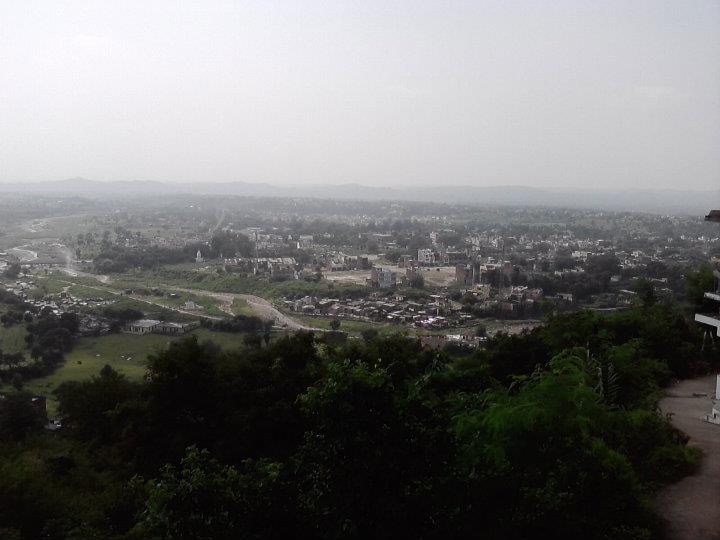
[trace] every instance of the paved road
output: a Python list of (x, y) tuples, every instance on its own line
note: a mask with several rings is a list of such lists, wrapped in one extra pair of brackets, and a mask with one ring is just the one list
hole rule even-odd
[[(682, 381), (675, 385), (659, 404), (663, 412), (672, 414), (672, 421), (675, 426), (690, 436), (690, 444), (700, 447), (705, 453), (700, 469), (697, 473), (663, 489), (659, 494), (657, 501), (657, 510), (668, 522), (668, 539), (673, 540), (720, 540), (720, 426), (707, 423), (702, 418), (710, 412), (715, 386), (715, 375), (707, 377)], [(707, 397), (693, 397), (693, 393), (707, 393)]]

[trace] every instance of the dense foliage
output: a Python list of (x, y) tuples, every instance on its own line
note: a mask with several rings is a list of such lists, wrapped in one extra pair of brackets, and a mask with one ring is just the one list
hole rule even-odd
[[(50, 308), (44, 308), (35, 315), (29, 312), (9, 311), (3, 314), (9, 317), (13, 314), (18, 314), (19, 320), (12, 319), (11, 324), (18, 324), (24, 321), (26, 330), (25, 341), (30, 352), (32, 359), (27, 359), (21, 351), (11, 354), (0, 350), (0, 377), (5, 383), (15, 378), (26, 379), (38, 377), (49, 374), (64, 361), (65, 353), (70, 352), (75, 343), (79, 327), (79, 319), (77, 314), (68, 312), (56, 316)], [(9, 321), (7, 317), (2, 322)]]
[(179, 538), (196, 539), (339, 538), (640, 539), (656, 537), (660, 528), (649, 503), (653, 490), (690, 472), (699, 458), (654, 406), (658, 390), (673, 377), (704, 371), (716, 358), (716, 351), (699, 351), (700, 337), (681, 315), (666, 306), (650, 305), (607, 316), (583, 313), (553, 317), (545, 327), (519, 336), (497, 336), (484, 349), (464, 358), (421, 350), (418, 343), (401, 335), (382, 339), (371, 335), (337, 347), (320, 344), (312, 334), (300, 333), (230, 353), (190, 338), (151, 358), (148, 382), (132, 383), (108, 367), (92, 380), (65, 383), (57, 390), (64, 428), (54, 433), (45, 433), (30, 414), (27, 428), (17, 428), (0, 408), (0, 431), (7, 434), (0, 449), (0, 534), (10, 538)]

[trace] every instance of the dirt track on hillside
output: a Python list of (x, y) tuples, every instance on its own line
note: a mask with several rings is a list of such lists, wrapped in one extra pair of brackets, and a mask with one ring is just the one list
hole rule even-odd
[[(700, 447), (705, 454), (700, 468), (697, 473), (663, 489), (658, 496), (656, 506), (659, 513), (667, 520), (669, 540), (720, 540), (720, 426), (703, 421), (703, 416), (709, 413), (715, 388), (715, 375), (707, 377), (683, 381), (672, 387), (667, 396), (659, 403), (663, 412), (672, 414), (672, 421), (675, 426), (690, 436), (690, 444)], [(706, 393), (708, 397), (694, 397), (693, 393), (698, 394)]]

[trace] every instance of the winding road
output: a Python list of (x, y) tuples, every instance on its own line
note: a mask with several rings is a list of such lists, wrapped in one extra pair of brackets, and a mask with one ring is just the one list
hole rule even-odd
[(690, 436), (689, 444), (699, 447), (703, 450), (704, 455), (700, 468), (695, 474), (665, 488), (659, 493), (656, 503), (657, 510), (667, 521), (669, 540), (720, 540), (720, 426), (705, 422), (702, 418), (710, 412), (715, 388), (715, 375), (701, 378), (681, 381), (671, 388), (667, 395), (660, 403), (661, 410), (672, 415), (672, 424)]

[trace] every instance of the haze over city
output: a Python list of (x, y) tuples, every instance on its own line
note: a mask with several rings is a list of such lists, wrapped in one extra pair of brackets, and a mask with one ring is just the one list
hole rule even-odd
[(96, 180), (142, 180), (170, 182), (261, 182), (292, 185), (354, 182), (374, 186), (445, 185), (716, 190), (720, 184), (720, 3), (712, 1), (565, 2), (200, 2), (180, 4), (171, 1), (106, 3), (72, 1), (64, 2), (3, 2), (0, 14), (0, 182), (15, 183), (56, 180), (80, 176)]

